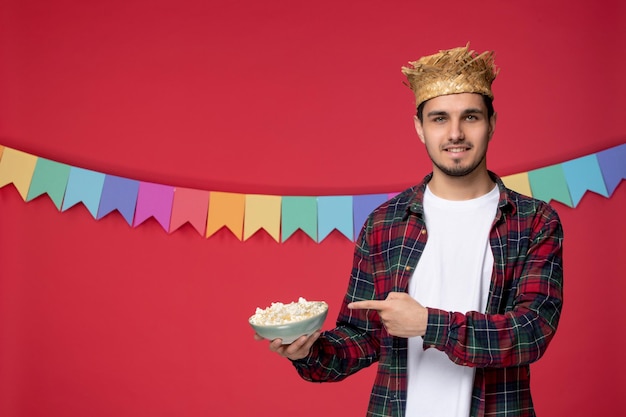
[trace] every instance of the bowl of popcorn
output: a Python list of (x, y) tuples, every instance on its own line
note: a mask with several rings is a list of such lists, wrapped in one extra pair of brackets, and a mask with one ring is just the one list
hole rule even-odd
[(322, 327), (328, 312), (328, 304), (322, 301), (308, 301), (300, 296), (299, 301), (286, 304), (279, 302), (275, 302), (265, 309), (257, 308), (255, 314), (249, 318), (249, 323), (258, 335), (268, 340), (281, 339), (283, 344), (290, 344), (301, 336), (311, 334)]

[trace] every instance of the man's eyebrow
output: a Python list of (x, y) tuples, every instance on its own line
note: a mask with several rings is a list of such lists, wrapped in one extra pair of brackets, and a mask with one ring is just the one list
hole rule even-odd
[(446, 111), (436, 110), (432, 111), (430, 111), (427, 115), (427, 117), (440, 116), (447, 116), (448, 114)]
[(463, 114), (471, 114), (482, 113), (482, 110), (478, 108), (468, 108), (463, 111)]
[[(448, 116), (449, 115), (447, 111), (443, 110), (432, 110), (427, 113), (426, 116), (427, 117)], [(465, 116), (469, 114), (482, 114), (483, 112), (482, 110), (477, 107), (470, 107), (466, 109), (461, 113), (464, 117)]]
[[(427, 113), (427, 117), (446, 116), (450, 115), (446, 111), (442, 110), (434, 110)], [(481, 114), (483, 113), (481, 109), (479, 108), (468, 108), (464, 110), (463, 109), (462, 115), (475, 114)]]

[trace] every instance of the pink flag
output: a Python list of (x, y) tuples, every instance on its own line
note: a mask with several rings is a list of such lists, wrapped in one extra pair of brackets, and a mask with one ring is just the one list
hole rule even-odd
[(174, 187), (159, 184), (144, 182), (140, 182), (133, 226), (136, 227), (150, 217), (154, 217), (158, 221), (165, 231), (169, 231), (170, 220), (172, 209), (174, 191)]

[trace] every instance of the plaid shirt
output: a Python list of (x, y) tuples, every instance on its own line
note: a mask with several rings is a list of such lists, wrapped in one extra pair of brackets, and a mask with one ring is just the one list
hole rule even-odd
[[(472, 417), (487, 416), (530, 417), (535, 415), (530, 392), (529, 364), (539, 359), (545, 351), (557, 328), (562, 306), (562, 227), (557, 213), (544, 202), (521, 195), (506, 188), (496, 174), (490, 173), (500, 191), (498, 210), (489, 236), (494, 258), (494, 267), (486, 312), (452, 312), (429, 308), (427, 329), (423, 339), (424, 350), (431, 348), (441, 350), (455, 363), (476, 368), (470, 413)], [(334, 329), (323, 333), (306, 358), (292, 362), (302, 377), (310, 381), (338, 381), (378, 361), (378, 370), (372, 391), (367, 416), (401, 417), (405, 414), (407, 379), (407, 353), (408, 339), (389, 335), (374, 310), (348, 310), (347, 304), (354, 301), (386, 298), (389, 292), (406, 292), (409, 280), (425, 247), (428, 235), (423, 218), (423, 195), (431, 174), (418, 186), (410, 188), (374, 210), (367, 220), (357, 240), (350, 282)]]

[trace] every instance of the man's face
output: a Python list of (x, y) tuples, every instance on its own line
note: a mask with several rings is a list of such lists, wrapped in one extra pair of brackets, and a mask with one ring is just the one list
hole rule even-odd
[(428, 154), (434, 165), (433, 169), (449, 176), (459, 177), (468, 175), (480, 167), (486, 170), (486, 154), (489, 142), (495, 129), (496, 115), (488, 118), (487, 108), (481, 95), (472, 93), (462, 93), (436, 97), (427, 101), (423, 109), (423, 123), (415, 117), (415, 126), (421, 141), (425, 144)]

